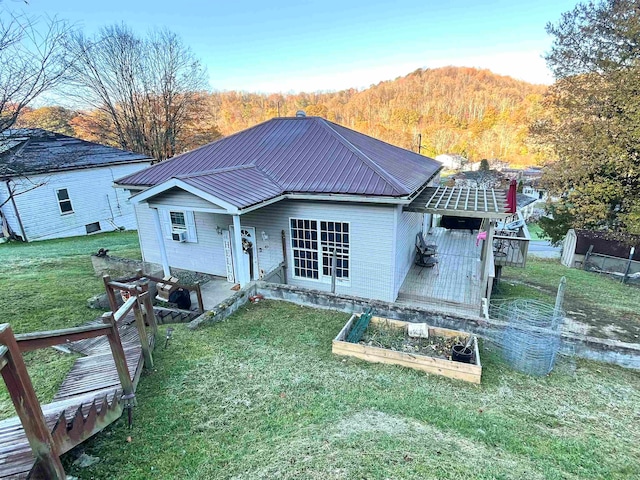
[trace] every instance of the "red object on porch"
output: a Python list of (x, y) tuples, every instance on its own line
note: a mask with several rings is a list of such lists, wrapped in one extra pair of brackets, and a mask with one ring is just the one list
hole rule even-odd
[(517, 208), (517, 181), (514, 179), (511, 181), (507, 195), (507, 205), (509, 213), (515, 213)]

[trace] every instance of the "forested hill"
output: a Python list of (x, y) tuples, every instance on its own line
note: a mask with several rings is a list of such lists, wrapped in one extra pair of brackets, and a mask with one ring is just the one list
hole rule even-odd
[(525, 165), (537, 161), (525, 145), (529, 123), (542, 113), (541, 100), (546, 88), (492, 73), (488, 70), (460, 67), (445, 67), (436, 69), (418, 70), (406, 76), (383, 82), (361, 91), (353, 89), (330, 93), (306, 93), (283, 95), (266, 95), (236, 92), (220, 92), (211, 95), (212, 108), (216, 113), (215, 121), (222, 134), (227, 135), (278, 115), (293, 116), (297, 110), (304, 109), (308, 115), (317, 115), (396, 145), (417, 150), (417, 133), (422, 133), (422, 153), (433, 156), (443, 153), (459, 153), (477, 161), (482, 158), (497, 158), (515, 164)]
[[(186, 151), (214, 140), (221, 134), (228, 135), (277, 116), (294, 116), (297, 110), (305, 110), (306, 114), (321, 116), (337, 123), (402, 147), (417, 150), (418, 134), (422, 137), (422, 153), (431, 156), (446, 153), (462, 154), (471, 160), (498, 159), (517, 165), (529, 165), (537, 160), (527, 147), (528, 125), (542, 113), (541, 99), (546, 87), (527, 83), (479, 69), (459, 67), (446, 67), (437, 69), (419, 70), (394, 80), (382, 82), (364, 90), (352, 89), (329, 93), (263, 94), (240, 92), (199, 93), (176, 137), (176, 152)], [(96, 142), (132, 149), (136, 149), (118, 142), (112, 121), (101, 111), (75, 112), (59, 107), (45, 107), (34, 110), (25, 108), (16, 126), (45, 128)]]

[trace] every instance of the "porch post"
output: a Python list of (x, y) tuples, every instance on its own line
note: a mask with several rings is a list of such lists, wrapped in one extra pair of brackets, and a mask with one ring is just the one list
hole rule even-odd
[(158, 243), (164, 275), (169, 277), (170, 273), (170, 269), (163, 236), (160, 218), (159, 213), (157, 208), (152, 208), (150, 207), (152, 211), (154, 222), (156, 237)]
[(486, 263), (488, 259), (489, 249), (493, 250), (493, 241), (494, 231), (492, 219), (488, 218), (486, 220), (488, 223), (486, 230), (487, 233), (484, 245), (483, 246), (482, 269), (482, 275), (483, 283), (486, 284), (488, 277), (486, 273)]
[(232, 241), (233, 242), (234, 262), (236, 270), (235, 274), (237, 283), (239, 283), (241, 288), (245, 286), (248, 282), (245, 275), (244, 260), (244, 255), (242, 245), (242, 229), (239, 215), (233, 215), (233, 221), (234, 233)]

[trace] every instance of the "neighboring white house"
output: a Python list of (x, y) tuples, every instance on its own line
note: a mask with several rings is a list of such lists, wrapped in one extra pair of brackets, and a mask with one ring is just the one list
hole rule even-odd
[(132, 174), (149, 166), (152, 160), (146, 156), (39, 129), (21, 129), (4, 136), (4, 147), (0, 153), (0, 200), (2, 219), (12, 234), (26, 241), (31, 241), (83, 235), (101, 231), (109, 231), (121, 228), (136, 229), (135, 213), (125, 190), (112, 188), (114, 180), (124, 175)]
[[(416, 234), (430, 229), (430, 214), (464, 215), (464, 202), (442, 201), (433, 209), (426, 208), (429, 200), (441, 194), (436, 186), (442, 165), (432, 159), (391, 145), (317, 117), (300, 115), (293, 118), (276, 118), (117, 180), (115, 184), (132, 192), (131, 202), (135, 204), (141, 250), (144, 260), (162, 265), (166, 275), (171, 267), (197, 271), (223, 277), (242, 286), (265, 276), (286, 263), (286, 283), (307, 288), (328, 291), (332, 288), (332, 262), (335, 257), (335, 293), (394, 302), (414, 265)], [(497, 218), (504, 215), (504, 195), (491, 195), (491, 210), (476, 202), (466, 202), (470, 209), (474, 205), (484, 210), (469, 215)], [(489, 253), (479, 278), (473, 277), (474, 284), (484, 297), (493, 262)], [(481, 263), (479, 246), (478, 258), (464, 257), (472, 263), (469, 270), (478, 271)], [(445, 280), (432, 271), (422, 277)], [(475, 249), (475, 234), (471, 239), (471, 248)]]

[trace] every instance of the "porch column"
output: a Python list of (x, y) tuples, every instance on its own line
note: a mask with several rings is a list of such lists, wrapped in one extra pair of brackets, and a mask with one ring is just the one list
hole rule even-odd
[(486, 230), (486, 237), (482, 252), (482, 275), (483, 283), (487, 284), (486, 283), (488, 278), (486, 274), (486, 264), (488, 257), (489, 251), (493, 249), (493, 243), (494, 229), (492, 219), (488, 218), (486, 220), (488, 223)]
[(163, 270), (165, 276), (170, 276), (170, 269), (167, 255), (164, 240), (159, 213), (157, 208), (152, 208), (150, 207), (152, 211), (157, 241), (160, 253)]
[(242, 245), (242, 229), (239, 215), (233, 215), (233, 221), (234, 233), (232, 241), (233, 243), (233, 248), (236, 280), (240, 285), (241, 288), (245, 286), (249, 281), (246, 277), (246, 271), (244, 263), (244, 255)]

